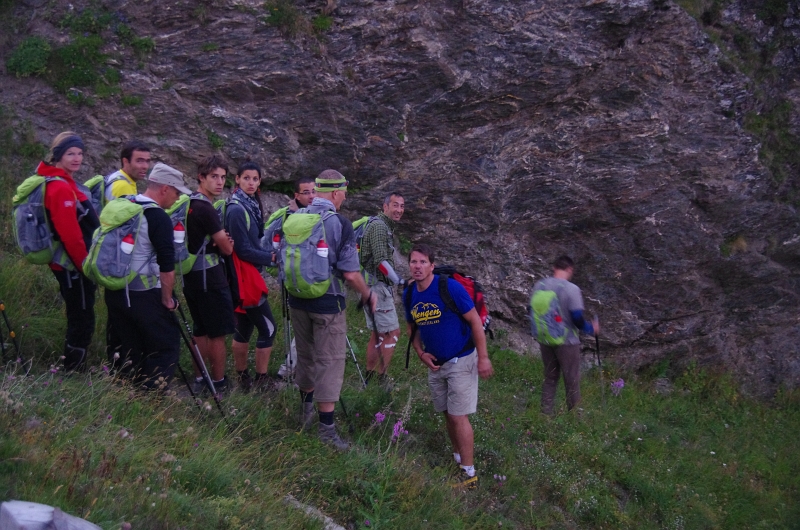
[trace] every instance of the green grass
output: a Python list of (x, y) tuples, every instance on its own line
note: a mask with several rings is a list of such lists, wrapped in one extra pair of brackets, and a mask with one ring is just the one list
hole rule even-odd
[(221, 149), (224, 145), (224, 141), (223, 137), (211, 129), (206, 130), (207, 139), (209, 143), (213, 148), (217, 149)]
[(48, 59), (51, 52), (51, 46), (47, 41), (40, 37), (27, 37), (15, 49), (9, 57), (6, 64), (8, 72), (20, 77), (36, 76), (45, 74), (47, 70)]
[(142, 102), (142, 97), (137, 95), (123, 95), (121, 98), (121, 103), (126, 106), (139, 106)]
[[(289, 494), (320, 509), (341, 524), (362, 527), (367, 519), (373, 528), (494, 528), (498, 527), (665, 528), (790, 528), (800, 515), (797, 499), (799, 463), (792, 447), (800, 431), (799, 395), (786, 392), (780, 403), (769, 405), (741, 397), (731, 379), (691, 367), (675, 380), (672, 394), (656, 395), (649, 380), (628, 376), (619, 398), (601, 390), (597, 370), (585, 376), (582, 418), (563, 411), (563, 388), (557, 397), (562, 408), (553, 420), (537, 413), (542, 379), (540, 361), (494, 345), (490, 349), (497, 375), (482, 384), (478, 413), (472, 417), (481, 485), (477, 492), (455, 493), (446, 485), (453, 469), (442, 418), (433, 412), (422, 366), (413, 358), (409, 372), (403, 370), (404, 339), (391, 368), (397, 384), (391, 395), (372, 385), (362, 392), (354, 364), (348, 360), (343, 396), (353, 427), (354, 450), (340, 455), (319, 444), (314, 436), (296, 433), (297, 393), (289, 389), (264, 397), (233, 393), (224, 402), (234, 432), (228, 433), (215, 408), (199, 410), (188, 401), (142, 395), (104, 374), (99, 339), (92, 346), (94, 373), (70, 377), (50, 373), (64, 329), (55, 284), (45, 272), (19, 261), (4, 264), (0, 290), (29, 277), (6, 299), (13, 322), (30, 324), (21, 333), (25, 353), (39, 352), (33, 377), (7, 371), (0, 386), (0, 466), (0, 494), (54, 504), (112, 529), (124, 521), (165, 529), (206, 520), (215, 528), (310, 527), (307, 518), (277, 501)], [(365, 332), (363, 315), (352, 307), (348, 310), (349, 332), (363, 370)], [(274, 372), (282, 360), (282, 334), (279, 330), (270, 369)], [(392, 441), (392, 426), (400, 419), (409, 434)], [(346, 434), (348, 421), (338, 406), (337, 421)], [(376, 425), (375, 412), (385, 413), (388, 419)], [(606, 385), (621, 374), (605, 373)], [(273, 310), (280, 316), (280, 304), (272, 298)], [(184, 351), (182, 363), (189, 372), (188, 357)]]
[(219, 48), (219, 44), (215, 42), (206, 42), (201, 46), (201, 50), (204, 52), (208, 52), (217, 51)]

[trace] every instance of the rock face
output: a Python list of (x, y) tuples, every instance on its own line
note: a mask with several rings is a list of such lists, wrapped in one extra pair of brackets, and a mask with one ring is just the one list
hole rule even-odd
[[(722, 54), (686, 12), (666, 0), (398, 1), (294, 2), (301, 23), (280, 28), (267, 23), (261, 1), (106, 2), (108, 8), (124, 15), (138, 34), (154, 37), (156, 50), (139, 64), (129, 49), (108, 49), (121, 63), (123, 92), (143, 96), (141, 106), (125, 107), (113, 96), (92, 107), (74, 107), (41, 80), (0, 77), (0, 102), (31, 122), (42, 142), (66, 127), (80, 132), (88, 142), (94, 171), (111, 171), (120, 142), (133, 135), (153, 143), (158, 157), (192, 174), (192, 162), (218, 147), (236, 161), (250, 157), (265, 165), (269, 183), (284, 182), (334, 166), (352, 180), (345, 212), (353, 217), (375, 211), (386, 191), (402, 190), (408, 207), (400, 230), (402, 241), (434, 243), (442, 262), (455, 263), (484, 281), (494, 318), (524, 334), (526, 305), (534, 281), (549, 273), (549, 263), (560, 253), (570, 254), (578, 264), (574, 281), (582, 287), (589, 311), (602, 317), (604, 354), (629, 369), (667, 360), (674, 368), (695, 359), (700, 366), (733, 370), (752, 392), (768, 394), (783, 384), (793, 388), (800, 382), (799, 313), (800, 227), (795, 209), (775, 199), (776, 187), (758, 157), (758, 144), (742, 129), (736, 108), (751, 97), (746, 76), (718, 65)], [(65, 37), (57, 25), (63, 6), (31, 19), (31, 7), (17, 6), (14, 15), (29, 21), (26, 33)], [(310, 21), (324, 9), (332, 15), (331, 29), (315, 35)]]

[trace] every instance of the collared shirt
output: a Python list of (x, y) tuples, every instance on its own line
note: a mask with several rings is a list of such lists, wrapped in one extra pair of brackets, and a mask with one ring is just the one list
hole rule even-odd
[(129, 195), (136, 195), (137, 193), (136, 183), (128, 174), (121, 169), (111, 174), (106, 177), (106, 182), (111, 182), (111, 185), (106, 187), (105, 195), (106, 201), (110, 201), (116, 198)]
[(383, 274), (378, 271), (378, 265), (383, 261), (388, 261), (394, 269), (395, 265), (393, 259), (394, 250), (393, 243), (393, 233), (395, 229), (396, 223), (383, 213), (381, 211), (376, 219), (369, 223), (364, 233), (361, 246), (361, 264), (368, 273), (376, 276), (378, 280), (388, 285), (393, 285)]

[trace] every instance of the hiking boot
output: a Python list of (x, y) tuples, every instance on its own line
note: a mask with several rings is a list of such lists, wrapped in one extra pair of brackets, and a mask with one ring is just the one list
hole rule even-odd
[(478, 478), (477, 474), (471, 477), (470, 477), (462, 467), (457, 477), (454, 481), (450, 483), (450, 486), (455, 489), (476, 489), (478, 484)]
[(317, 420), (317, 415), (314, 406), (314, 402), (302, 402), (303, 408), (302, 413), (301, 426), (302, 430), (309, 430), (314, 424)]
[(221, 395), (226, 394), (230, 391), (230, 386), (227, 377), (223, 377), (222, 381), (214, 382), (212, 380), (217, 395)]
[(265, 393), (270, 391), (274, 389), (273, 379), (267, 374), (262, 374), (256, 373), (255, 377), (253, 380), (253, 389), (258, 392)]
[(335, 425), (326, 425), (320, 422), (318, 426), (319, 437), (322, 442), (333, 447), (339, 451), (345, 451), (349, 449), (349, 443), (343, 440), (336, 431)]
[(64, 368), (66, 372), (70, 372), (74, 371), (85, 372), (87, 368), (86, 363), (86, 358), (87, 350), (83, 348), (74, 347), (67, 344), (64, 351)]
[(239, 377), (238, 386), (239, 390), (244, 393), (248, 393), (252, 389), (253, 385), (253, 380), (249, 373), (248, 368), (242, 372), (239, 373)]

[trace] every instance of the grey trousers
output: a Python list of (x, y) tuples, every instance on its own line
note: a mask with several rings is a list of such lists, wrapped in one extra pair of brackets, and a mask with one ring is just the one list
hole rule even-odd
[(568, 410), (572, 410), (580, 401), (580, 344), (576, 345), (564, 345), (556, 347), (540, 345), (542, 359), (544, 366), (544, 380), (541, 404), (541, 412), (548, 415), (553, 415), (554, 401), (559, 377), (563, 372)]

